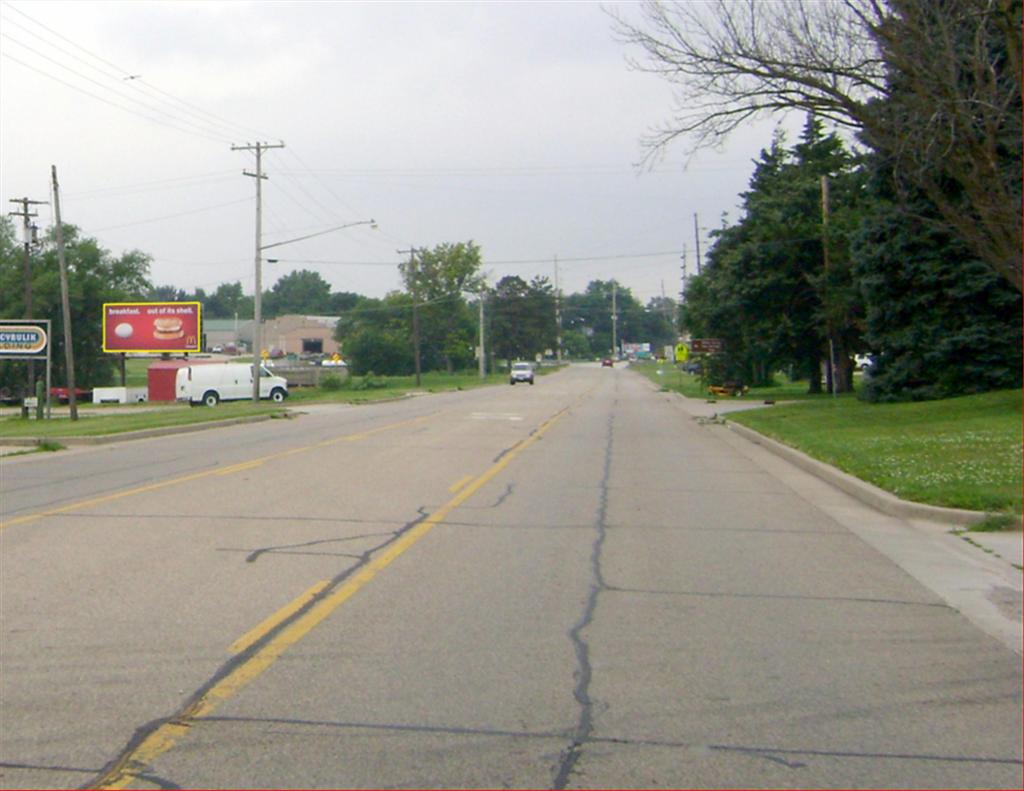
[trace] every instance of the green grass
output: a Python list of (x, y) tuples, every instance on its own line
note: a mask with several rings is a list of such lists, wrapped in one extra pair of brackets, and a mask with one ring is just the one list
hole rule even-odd
[[(504, 372), (488, 374), (484, 380), (476, 372), (459, 372), (451, 374), (434, 371), (421, 374), (421, 385), (417, 388), (414, 375), (395, 377), (374, 376), (370, 377), (349, 376), (339, 390), (329, 391), (320, 388), (304, 387), (291, 389), (288, 401), (292, 403), (328, 402), (351, 403), (362, 403), (399, 398), (411, 393), (429, 393), (468, 389), (482, 386), (508, 383), (508, 374)], [(543, 369), (537, 372), (542, 375), (552, 369)]]
[(268, 402), (254, 405), (250, 402), (220, 403), (216, 408), (192, 408), (176, 405), (154, 409), (141, 405), (131, 411), (103, 414), (104, 410), (90, 411), (81, 411), (77, 421), (70, 421), (65, 409), (49, 420), (25, 420), (19, 417), (0, 418), (0, 442), (5, 438), (19, 438), (30, 437), (47, 438), (100, 436), (147, 429), (178, 426), (259, 415), (284, 415), (286, 410)]
[(936, 401), (895, 404), (870, 404), (851, 398), (829, 398), (730, 414), (728, 419), (743, 424), (908, 500), (944, 506), (994, 512), (1021, 512), (1022, 470), (1021, 389)]

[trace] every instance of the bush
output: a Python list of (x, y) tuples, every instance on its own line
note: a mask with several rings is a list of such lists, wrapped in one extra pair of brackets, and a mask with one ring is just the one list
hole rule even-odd
[(373, 389), (383, 389), (388, 387), (387, 381), (376, 379), (373, 371), (368, 371), (359, 381), (352, 385), (352, 390), (361, 391)]
[(322, 377), (319, 383), (319, 388), (324, 391), (333, 392), (341, 390), (344, 384), (342, 379), (336, 374), (329, 374)]

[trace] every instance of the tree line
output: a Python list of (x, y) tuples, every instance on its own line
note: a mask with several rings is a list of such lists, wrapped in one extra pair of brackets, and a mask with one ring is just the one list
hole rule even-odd
[(808, 381), (812, 393), (826, 388), (841, 392), (853, 390), (854, 355), (871, 355), (873, 361), (862, 394), (870, 399), (931, 398), (1021, 385), (1020, 292), (977, 258), (959, 237), (920, 222), (913, 215), (930, 210), (923, 195), (911, 214), (897, 198), (876, 154), (853, 156), (836, 134), (823, 134), (821, 122), (811, 116), (798, 143), (789, 147), (778, 134), (756, 163), (748, 191), (742, 195), (742, 218), (715, 231), (704, 270), (688, 282), (682, 312), (684, 324), (693, 335), (725, 339), (725, 353), (715, 361), (717, 376), (766, 386), (781, 369)]
[[(404, 287), (378, 299), (350, 292), (334, 292), (321, 274), (304, 269), (285, 274), (263, 294), (262, 310), (268, 318), (289, 314), (340, 316), (335, 333), (353, 373), (410, 374), (415, 369), (414, 336), (418, 336), (422, 370), (456, 371), (475, 367), (482, 300), (486, 354), (491, 365), (497, 360), (531, 359), (558, 350), (557, 306), (561, 311), (562, 347), (566, 356), (587, 358), (612, 354), (613, 290), (618, 342), (651, 343), (653, 349), (675, 342), (675, 301), (656, 299), (644, 307), (627, 288), (613, 281), (592, 281), (584, 292), (559, 298), (547, 278), (506, 276), (492, 286), (483, 281), (481, 248), (470, 240), (417, 250), (399, 269)], [(89, 388), (114, 382), (117, 356), (102, 352), (102, 305), (107, 302), (140, 301), (199, 301), (205, 318), (251, 319), (253, 298), (242, 293), (241, 282), (223, 283), (211, 292), (153, 285), (149, 279), (151, 257), (136, 249), (116, 257), (70, 224), (64, 230), (77, 384)], [(0, 218), (0, 318), (25, 317), (27, 299), (31, 299), (33, 318), (51, 318), (55, 381), (65, 381), (61, 298), (55, 237), (52, 231), (27, 249), (18, 240), (10, 219)], [(0, 388), (18, 394), (26, 383), (25, 362), (0, 360)]]

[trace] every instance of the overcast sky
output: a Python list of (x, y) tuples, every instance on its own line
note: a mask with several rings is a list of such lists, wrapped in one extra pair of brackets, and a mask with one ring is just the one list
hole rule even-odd
[[(506, 274), (553, 276), (556, 255), (564, 292), (581, 291), (591, 279), (616, 279), (644, 303), (663, 292), (678, 296), (683, 249), (694, 272), (694, 212), (705, 230), (719, 226), (724, 211), (733, 217), (760, 148), (769, 145), (773, 122), (752, 126), (720, 152), (701, 152), (686, 166), (682, 145), (651, 170), (637, 170), (643, 135), (672, 113), (671, 87), (655, 76), (629, 70), (626, 47), (614, 39), (610, 18), (597, 3), (140, 2), (2, 1), (0, 11), (0, 191), (9, 212), (12, 198), (50, 199), (50, 165), (59, 169), (62, 217), (116, 255), (135, 248), (152, 256), (151, 281), (190, 290), (237, 281), (251, 294), (254, 280), (255, 204), (254, 154), (230, 146), (265, 142), (286, 145), (264, 153), (264, 245), (344, 224), (376, 219), (379, 229), (359, 226), (265, 251), (264, 289), (295, 268), (318, 270), (335, 290), (380, 296), (399, 286), (397, 250), (470, 240), (480, 245), (491, 284)], [(52, 207), (42, 206), (40, 225), (52, 223)]]

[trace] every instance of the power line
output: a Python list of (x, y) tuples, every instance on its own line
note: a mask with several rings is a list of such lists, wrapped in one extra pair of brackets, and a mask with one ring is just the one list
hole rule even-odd
[[(577, 257), (565, 257), (559, 256), (559, 264), (567, 262), (573, 263), (592, 262), (655, 257), (680, 256), (680, 250), (671, 251)], [(278, 259), (282, 263), (292, 263), (345, 266), (398, 266), (399, 262), (367, 261), (344, 261), (325, 259)], [(551, 264), (551, 258), (521, 259), (499, 260), (485, 259), (482, 263), (486, 266), (498, 266)]]
[[(50, 47), (98, 72), (116, 81), (119, 86), (128, 86), (141, 93), (154, 92), (165, 98), (149, 96), (148, 98), (161, 102), (171, 101), (177, 105), (175, 112), (180, 112), (183, 106), (204, 127), (220, 127), (227, 132), (227, 137), (237, 136), (238, 131), (256, 131), (228, 120), (166, 92), (142, 79), (140, 75), (132, 75), (120, 66), (89, 50), (68, 37), (63, 35), (21, 10), (7, 3), (4, 9), (13, 11), (22, 17), (112, 70), (114, 74), (106, 71), (47, 39), (9, 17), (5, 21), (18, 27)], [(27, 46), (15, 39), (11, 39), (23, 46)], [(222, 130), (217, 134), (225, 134)]]
[(185, 176), (133, 184), (98, 188), (66, 194), (64, 198), (119, 196), (159, 190), (213, 183), (235, 179), (237, 175), (237, 170), (232, 170), (191, 176)]
[(178, 123), (192, 127), (200, 133), (208, 133), (221, 134), (218, 130), (200, 124), (185, 118), (178, 117), (160, 108), (130, 96), (124, 94), (90, 77), (85, 75), (49, 56), (13, 38), (5, 33), (1, 33), (0, 37), (11, 41), (38, 56), (84, 80), (112, 93), (119, 98), (140, 106), (146, 110), (165, 116)]
[(89, 229), (83, 229), (91, 233), (95, 233), (129, 227), (182, 217), (229, 206), (244, 203), (252, 203), (254, 198), (248, 197), (241, 199), (204, 207), (168, 215), (140, 220), (101, 228)]
[(98, 95), (29, 64), (22, 60), (6, 52), (0, 52), (1, 56), (52, 80), (92, 98), (128, 113), (135, 115), (149, 121), (175, 130), (183, 133), (201, 137), (221, 143), (223, 139), (178, 126), (152, 117)]

